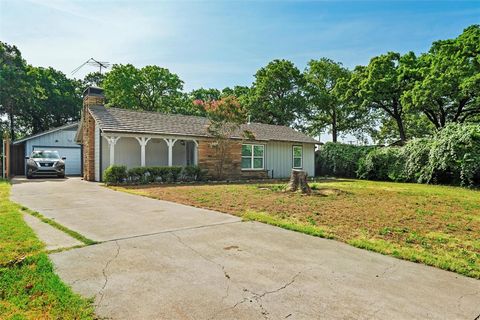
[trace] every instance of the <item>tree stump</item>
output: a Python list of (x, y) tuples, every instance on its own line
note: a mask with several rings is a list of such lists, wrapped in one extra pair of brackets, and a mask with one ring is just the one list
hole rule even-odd
[(296, 169), (292, 170), (290, 180), (285, 190), (285, 191), (290, 192), (295, 192), (299, 190), (304, 194), (311, 194), (311, 189), (308, 184), (307, 179), (308, 176), (306, 172), (302, 170), (294, 170)]

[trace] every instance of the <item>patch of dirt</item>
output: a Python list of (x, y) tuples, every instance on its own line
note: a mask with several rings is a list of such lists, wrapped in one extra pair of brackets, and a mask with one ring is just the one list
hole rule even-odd
[(312, 190), (312, 195), (331, 196), (336, 196), (348, 194), (348, 192), (337, 189), (331, 188), (323, 188), (319, 189), (316, 189)]
[[(341, 195), (348, 194), (348, 192), (338, 189), (334, 188), (319, 188), (314, 185), (312, 185), (312, 191), (311, 195), (324, 196), (337, 196)], [(260, 185), (256, 187), (260, 190), (268, 190), (281, 194), (290, 194), (287, 192), (285, 192), (285, 185)]]
[(237, 249), (237, 251), (241, 251), (238, 246), (234, 245), (230, 245), (232, 246), (228, 246), (223, 248), (224, 250), (228, 250)]

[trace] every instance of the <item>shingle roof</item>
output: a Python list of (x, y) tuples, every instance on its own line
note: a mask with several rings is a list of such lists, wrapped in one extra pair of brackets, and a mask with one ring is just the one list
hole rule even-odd
[[(157, 134), (182, 135), (204, 137), (209, 136), (207, 129), (209, 122), (207, 118), (195, 116), (190, 116), (174, 114), (167, 114), (155, 112), (138, 111), (100, 106), (90, 106), (89, 108), (100, 129), (107, 132), (141, 133), (148, 134)], [(289, 127), (257, 123), (243, 124), (240, 129), (241, 131), (248, 130), (253, 133), (255, 140), (263, 140), (286, 141), (306, 143), (318, 143), (318, 141), (308, 136)], [(233, 139), (241, 135), (235, 135)]]

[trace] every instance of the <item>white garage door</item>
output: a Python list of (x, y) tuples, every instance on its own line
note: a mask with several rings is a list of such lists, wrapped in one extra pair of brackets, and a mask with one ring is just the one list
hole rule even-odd
[(34, 150), (47, 150), (58, 151), (61, 157), (66, 157), (65, 163), (65, 167), (66, 175), (81, 175), (81, 149), (74, 147), (70, 148), (54, 147), (50, 148), (44, 147), (34, 147)]

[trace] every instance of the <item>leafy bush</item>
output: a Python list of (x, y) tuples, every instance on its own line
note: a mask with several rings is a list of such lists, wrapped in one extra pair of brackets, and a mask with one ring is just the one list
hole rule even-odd
[(183, 171), (182, 173), (183, 175), (183, 179), (186, 181), (197, 181), (201, 180), (202, 176), (202, 172), (203, 173), (200, 167), (196, 166), (186, 166)]
[(181, 173), (183, 168), (181, 167), (169, 167), (169, 171), (166, 177), (167, 178), (166, 180), (171, 182), (175, 182), (179, 180), (178, 179)]
[(360, 159), (364, 156), (375, 147), (363, 146), (357, 146), (337, 143), (327, 142), (317, 151), (316, 164), (316, 174), (322, 176), (331, 176), (351, 178), (357, 177), (356, 172), (357, 172)]
[(146, 184), (156, 182), (175, 182), (179, 180), (190, 181), (197, 181), (201, 178), (202, 170), (197, 166), (188, 166), (184, 168), (176, 166), (172, 167), (159, 166), (153, 167), (135, 167), (127, 170), (125, 166), (114, 165), (107, 168), (104, 173), (104, 181), (108, 184), (118, 184), (126, 182), (136, 184)]
[(362, 179), (400, 181), (406, 182), (452, 184), (466, 186), (480, 186), (480, 125), (470, 124), (450, 124), (440, 131), (433, 138), (412, 140), (402, 147), (391, 147), (375, 149), (360, 159), (358, 173), (358, 177)]
[(433, 141), (429, 155), (428, 165), (420, 178), (420, 182), (435, 183), (448, 183), (459, 184), (463, 186), (469, 186), (480, 185), (480, 125), (470, 124), (465, 125), (457, 124), (450, 124), (438, 133)]
[(106, 184), (117, 184), (125, 182), (127, 178), (127, 170), (126, 166), (118, 165), (112, 165), (107, 168), (104, 172), (104, 174), (103, 179)]
[(401, 150), (403, 154), (404, 164), (403, 173), (405, 177), (405, 182), (417, 182), (421, 183), (422, 177), (425, 173), (429, 163), (429, 156), (432, 146), (432, 139), (414, 139), (406, 144)]
[(404, 164), (405, 162), (404, 155), (401, 148), (395, 147), (387, 147), (385, 148), (380, 148), (372, 150), (364, 157), (360, 159), (359, 166), (357, 174), (360, 179), (379, 180), (404, 181), (406, 180), (404, 173)]
[(129, 182), (145, 184), (143, 183), (149, 183), (154, 181), (154, 177), (150, 172), (148, 167), (134, 167), (136, 168), (132, 168), (127, 171), (128, 179)]

